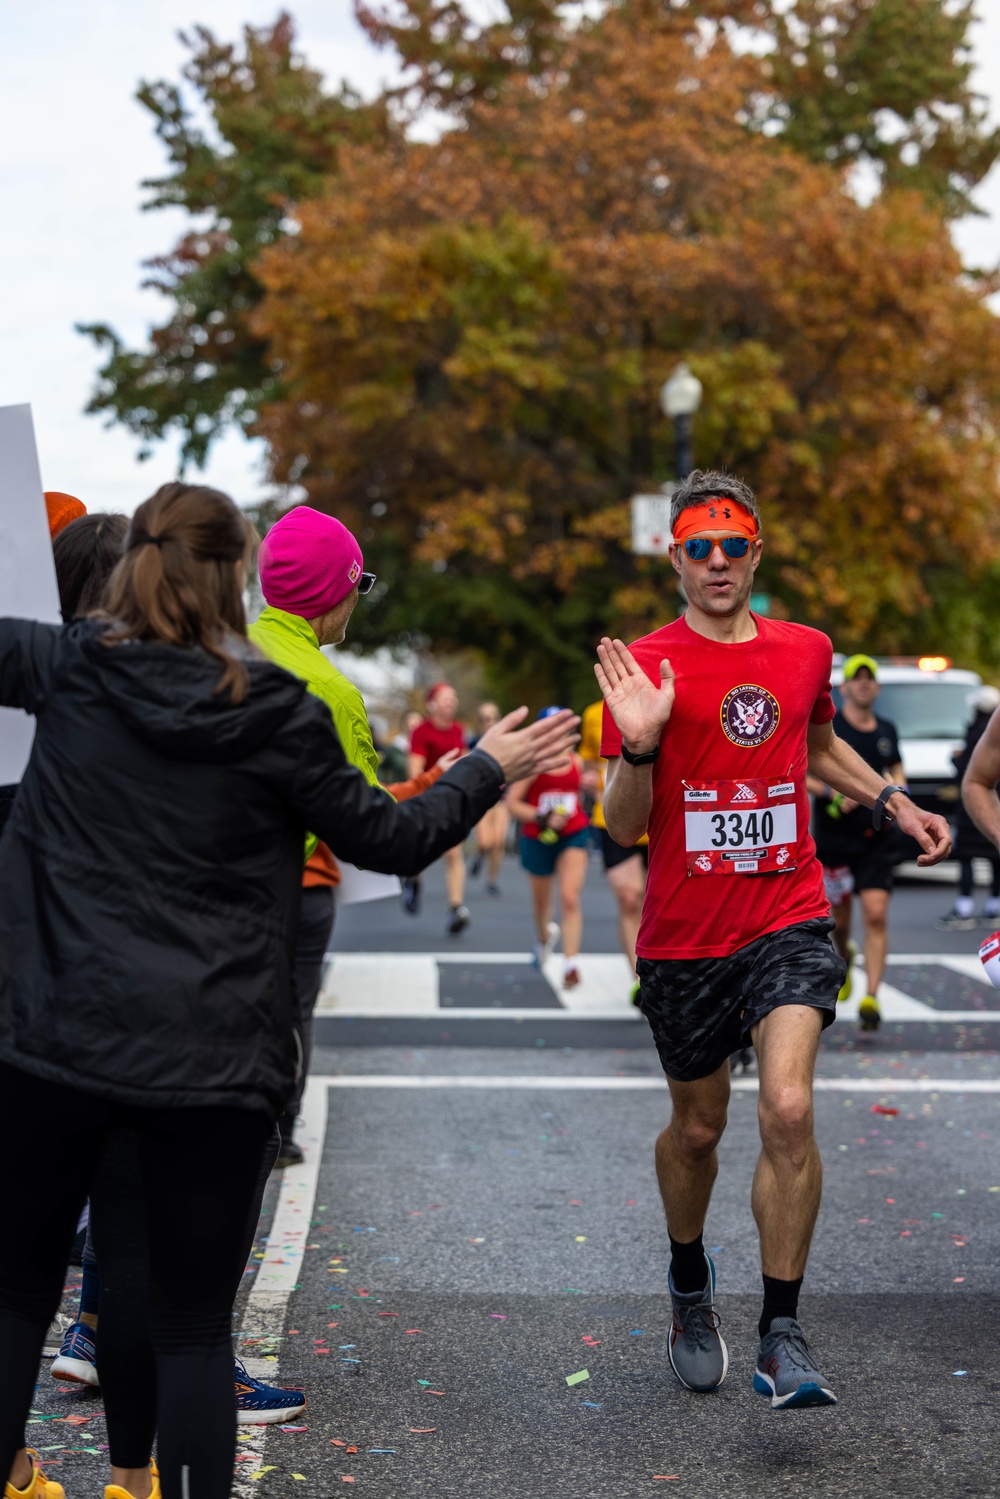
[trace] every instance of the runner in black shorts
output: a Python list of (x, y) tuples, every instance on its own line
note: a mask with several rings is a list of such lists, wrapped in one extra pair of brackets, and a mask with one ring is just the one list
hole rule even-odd
[(682, 618), (627, 648), (619, 640), (601, 642), (597, 674), (606, 706), (602, 754), (618, 758), (603, 801), (608, 832), (624, 847), (649, 832), (649, 877), (637, 947), (641, 1007), (652, 1026), (674, 1106), (671, 1121), (656, 1143), (656, 1167), (671, 1241), (670, 1288), (674, 1315), (668, 1356), (683, 1384), (704, 1392), (720, 1385), (729, 1360), (714, 1307), (715, 1271), (702, 1240), (730, 1092), (728, 1055), (749, 1038), (757, 1051), (760, 1079), (759, 1119), (762, 1145), (751, 1198), (761, 1243), (764, 1295), (754, 1387), (776, 1407), (833, 1404), (835, 1397), (813, 1358), (797, 1319), (798, 1298), (820, 1197), (822, 1172), (812, 1127), (812, 1078), (821, 1030), (832, 1021), (846, 966), (829, 941), (829, 909), (809, 827), (806, 771), (869, 809), (878, 825), (887, 814), (920, 843), (922, 864), (937, 863), (951, 851), (947, 823), (915, 807), (901, 790), (890, 786), (832, 731), (831, 644), (819, 631), (752, 615), (748, 603), (762, 549), (756, 500), (745, 484), (724, 473), (695, 473), (672, 495), (672, 560), (690, 605)]
[[(850, 967), (838, 998), (845, 1001), (851, 995), (851, 965), (857, 950), (851, 936), (853, 893), (860, 897), (865, 931), (866, 992), (859, 1002), (858, 1014), (861, 1030), (875, 1031), (882, 1022), (877, 998), (888, 949), (888, 907), (896, 858), (892, 830), (887, 825), (876, 831), (866, 808), (825, 786), (819, 778), (808, 776), (807, 785), (814, 798), (813, 831), (834, 921), (833, 942)], [(888, 784), (899, 784), (904, 776), (895, 724), (876, 716), (873, 706), (879, 692), (876, 661), (867, 655), (854, 655), (844, 663), (843, 704), (832, 722), (835, 735), (853, 748)]]

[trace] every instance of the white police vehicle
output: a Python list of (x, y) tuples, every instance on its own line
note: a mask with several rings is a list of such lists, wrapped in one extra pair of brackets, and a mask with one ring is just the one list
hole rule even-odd
[[(948, 658), (940, 656), (917, 657), (876, 657), (880, 690), (873, 711), (894, 724), (899, 738), (904, 772), (915, 803), (926, 809), (953, 819), (960, 793), (952, 755), (964, 742), (968, 725), (974, 716), (971, 700), (983, 681), (976, 672), (954, 668)], [(841, 703), (837, 689), (843, 680), (843, 663), (848, 657), (835, 653), (832, 677), (835, 702)]]

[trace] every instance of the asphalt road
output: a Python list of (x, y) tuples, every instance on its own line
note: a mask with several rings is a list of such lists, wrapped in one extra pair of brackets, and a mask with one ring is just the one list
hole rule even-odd
[[(285, 1499), (359, 1489), (391, 1499), (423, 1494), (448, 1499), (604, 1499), (660, 1492), (741, 1499), (772, 1491), (793, 1496), (996, 1495), (1000, 1490), (1000, 1348), (995, 1333), (1000, 1307), (1000, 1069), (990, 1024), (973, 1028), (941, 1011), (934, 1033), (914, 1025), (861, 1045), (850, 1022), (838, 1022), (820, 1058), (816, 1124), (825, 1165), (824, 1199), (801, 1307), (804, 1326), (841, 1401), (835, 1409), (776, 1414), (751, 1389), (760, 1279), (748, 1196), (757, 1147), (753, 1074), (738, 1078), (706, 1237), (719, 1269), (719, 1305), (732, 1363), (727, 1381), (713, 1396), (695, 1396), (678, 1386), (667, 1363), (666, 1239), (652, 1171), (652, 1143), (668, 1112), (657, 1061), (638, 1022), (627, 1046), (604, 1047), (598, 1023), (572, 1019), (572, 1045), (412, 1045), (405, 1022), (388, 1019), (379, 1045), (320, 1045), (314, 1053), (304, 1132), (322, 1140), (302, 1171), (274, 1174), (259, 1248), (236, 1313), (241, 1349), (267, 1377), (308, 1391), (302, 1430), (242, 1428), (235, 1492), (243, 1499)], [(42, 1370), (31, 1435), (72, 1499), (97, 1496), (106, 1475), (99, 1396), (58, 1390)], [(440, 953), (445, 947), (440, 879), (432, 871), (423, 915), (412, 920), (392, 902), (340, 912), (336, 946), (353, 953)], [(472, 887), (473, 927), (454, 943), (468, 953), (523, 954), (530, 939), (522, 877), (510, 865), (499, 901)], [(899, 891), (893, 906), (893, 945), (916, 955), (974, 953), (979, 934), (937, 934), (931, 919), (949, 904), (950, 891), (926, 886)], [(613, 952), (615, 928), (598, 867), (587, 882), (585, 950)]]

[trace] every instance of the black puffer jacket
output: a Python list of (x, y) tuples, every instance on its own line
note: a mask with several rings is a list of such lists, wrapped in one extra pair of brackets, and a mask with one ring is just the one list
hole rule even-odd
[(158, 644), (102, 645), (98, 623), (84, 620), (64, 628), (0, 619), (0, 703), (34, 713), (38, 725), (31, 758), (0, 844), (0, 1059), (32, 1074), (143, 1106), (230, 1106), (275, 1112), (287, 1097), (300, 1054), (291, 1019), (289, 981), (306, 829), (316, 832), (338, 856), (375, 872), (414, 873), (458, 843), (500, 796), (501, 768), (481, 751), (462, 760), (425, 795), (397, 805), (347, 763), (328, 710), (298, 680), (268, 661), (249, 660), (251, 688), (239, 706), (215, 692), (221, 664), (205, 653)]

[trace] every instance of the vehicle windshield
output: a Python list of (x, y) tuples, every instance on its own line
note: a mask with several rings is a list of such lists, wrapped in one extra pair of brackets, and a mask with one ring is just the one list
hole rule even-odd
[(899, 738), (913, 740), (964, 739), (969, 724), (974, 715), (969, 700), (976, 690), (973, 685), (930, 679), (925, 682), (883, 684), (874, 706), (875, 713), (895, 724)]

